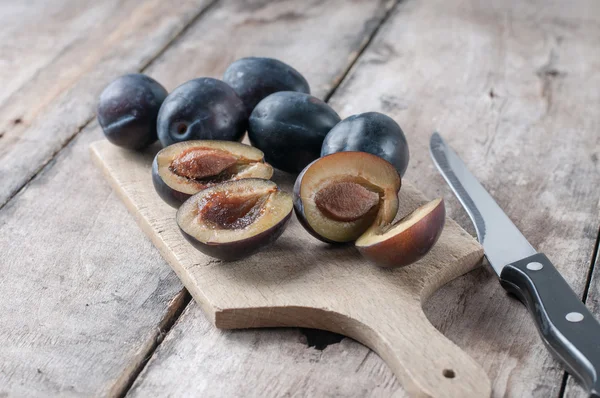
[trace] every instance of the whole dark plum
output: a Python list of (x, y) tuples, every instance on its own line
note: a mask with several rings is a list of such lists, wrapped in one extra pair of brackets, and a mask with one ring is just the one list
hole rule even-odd
[(97, 112), (97, 117), (107, 139), (113, 144), (130, 149), (143, 149), (157, 140), (156, 121), (159, 110), (168, 93), (165, 88), (152, 78), (142, 74), (129, 74), (120, 77), (109, 84), (103, 91), (100, 96)]
[(323, 143), (321, 154), (323, 156), (338, 152), (349, 151), (359, 151), (374, 154), (388, 161), (395, 167), (399, 174), (403, 176), (407, 168), (409, 160), (409, 150), (406, 138), (399, 125), (391, 118), (386, 115), (375, 112), (369, 112), (348, 117), (336, 125), (327, 135)]
[(324, 102), (317, 98), (305, 93), (284, 91), (272, 94), (263, 100), (256, 106), (249, 119), (248, 135), (252, 145), (262, 150), (265, 156), (265, 160), (273, 166), (284, 171), (295, 173), (299, 172), (315, 159), (319, 158), (322, 144), (326, 135), (340, 120), (338, 114)]
[(296, 70), (290, 66), (278, 60), (270, 58), (250, 57), (237, 60), (226, 69), (224, 74), (223, 81), (230, 85), (244, 102), (248, 115), (250, 115), (256, 105), (263, 99), (273, 93), (281, 91), (294, 91), (310, 94), (310, 89), (309, 84), (303, 76)]
[(184, 83), (171, 92), (165, 100), (158, 115), (157, 126), (158, 136), (163, 146), (190, 140), (215, 140), (238, 141), (242, 139), (247, 127), (247, 118), (243, 102), (229, 85), (219, 80), (211, 78), (198, 78)]

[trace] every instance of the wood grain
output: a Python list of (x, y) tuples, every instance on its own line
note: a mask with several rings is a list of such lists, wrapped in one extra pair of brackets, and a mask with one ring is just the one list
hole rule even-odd
[[(182, 305), (181, 284), (126, 213), (124, 207), (110, 193), (100, 174), (89, 161), (87, 142), (102, 137), (99, 128), (95, 124), (82, 130), (82, 137), (71, 142), (54, 161), (0, 212), (1, 250), (8, 254), (0, 260), (3, 271), (0, 288), (5, 316), (0, 324), (0, 334), (5, 342), (0, 350), (0, 394), (33, 396), (108, 395), (125, 391), (130, 380), (162, 337), (165, 327)], [(151, 66), (151, 72), (171, 88), (189, 78), (207, 74), (220, 75), (219, 66), (210, 70), (210, 61), (224, 52), (223, 46), (203, 45), (202, 36), (228, 39), (228, 30), (236, 32), (236, 40), (248, 51), (259, 51), (264, 55), (286, 54), (303, 73), (313, 63), (320, 65), (310, 77), (315, 93), (323, 92), (331, 83), (322, 79), (335, 79), (342, 75), (391, 5), (387, 2), (360, 1), (351, 3), (327, 2), (317, 6), (320, 12), (290, 22), (284, 17), (295, 8), (293, 1), (271, 3), (255, 2), (223, 2), (197, 20), (174, 45), (177, 49), (160, 56)], [(227, 15), (233, 14), (242, 19), (251, 19), (254, 11), (264, 22), (257, 34), (234, 17), (229, 24)], [(292, 33), (300, 33), (306, 38), (293, 44), (298, 56), (279, 48)], [(332, 23), (339, 30), (325, 36), (327, 17), (337, 10), (344, 20)], [(120, 59), (116, 55), (106, 72), (117, 76)], [(241, 51), (233, 40), (227, 48), (229, 58), (235, 58)], [(319, 35), (319, 52), (302, 52)], [(265, 360), (258, 360), (253, 371), (260, 373), (271, 365)], [(300, 356), (312, 349), (295, 345), (293, 356)], [(38, 272), (35, 284), (24, 279), (25, 272)], [(382, 370), (386, 366), (372, 353), (369, 358)], [(256, 332), (276, 339), (282, 331)], [(358, 372), (363, 381), (371, 377), (370, 371)], [(38, 142), (36, 150), (44, 151), (48, 141)], [(228, 348), (224, 340), (216, 349), (226, 353)], [(188, 64), (183, 68), (178, 60), (184, 53)], [(93, 271), (90, 281), (81, 270), (88, 268)], [(250, 355), (262, 359), (260, 350), (255, 348)], [(337, 380), (329, 379), (330, 389), (336, 389)], [(217, 22), (204, 22), (216, 16)], [(21, 314), (40, 314), (32, 318)]]
[(202, 76), (221, 78), (227, 66), (232, 62), (242, 57), (251, 56), (275, 57), (291, 65), (301, 73), (310, 84), (311, 94), (323, 98), (335, 87), (367, 43), (374, 31), (395, 3), (393, 0), (382, 0), (372, 1), (360, 0), (349, 2), (341, 0), (326, 1), (314, 0), (304, 2), (302, 8), (293, 0), (270, 1), (266, 0), (248, 0), (244, 1), (222, 1), (208, 11), (204, 17), (186, 31), (183, 37), (168, 48), (146, 71), (170, 90), (190, 79)]
[(306, 338), (298, 329), (242, 330), (224, 331), (214, 327), (196, 304), (191, 303), (150, 361), (128, 394), (133, 397), (144, 397), (154, 395), (158, 390), (174, 396), (230, 397), (279, 397), (286, 396), (309, 397), (406, 397), (392, 372), (385, 366), (381, 367), (381, 359), (366, 347), (350, 339), (345, 339), (322, 350), (306, 347)]
[[(96, 100), (103, 87), (120, 74), (137, 71), (142, 68), (158, 54), (200, 13), (210, 4), (210, 0), (182, 0), (175, 5), (160, 0), (128, 1), (114, 2), (100, 19), (101, 23), (94, 23), (94, 18), (86, 14), (82, 17), (82, 36), (77, 38), (2, 103), (0, 107), (0, 166), (0, 207), (29, 180), (77, 133), (93, 118), (95, 110)], [(34, 26), (27, 27), (34, 32)]]
[[(439, 130), (537, 249), (546, 252), (577, 293), (582, 294), (599, 225), (600, 174), (598, 170), (600, 115), (599, 70), (600, 3), (594, 1), (556, 2), (431, 1), (421, 2), (410, 1), (401, 4), (380, 31), (331, 100), (332, 106), (345, 115), (374, 110), (382, 111), (394, 117), (405, 130), (411, 149), (411, 162), (406, 176), (429, 196), (445, 195), (452, 216), (463, 226), (472, 231), (471, 223), (432, 165), (427, 152), (427, 144), (432, 131)], [(559, 395), (563, 371), (544, 348), (524, 307), (506, 296), (491, 271), (483, 270), (468, 275), (437, 293), (427, 307), (427, 314), (436, 326), (484, 366), (494, 383), (494, 396), (526, 396), (549, 397)]]
[[(283, 235), (271, 246), (253, 256), (237, 262), (225, 263), (198, 252), (183, 237), (174, 221), (175, 210), (161, 200), (155, 191), (151, 179), (151, 165), (157, 148), (140, 153), (121, 150), (105, 140), (91, 144), (91, 150), (94, 158), (141, 227), (159, 250), (212, 323), (223, 329), (260, 327), (298, 326), (328, 330), (354, 338), (377, 352), (387, 363), (410, 394), (416, 396), (455, 397), (481, 397), (491, 395), (490, 383), (482, 369), (433, 327), (422, 312), (423, 302), (443, 284), (475, 268), (483, 256), (482, 247), (452, 220), (447, 218), (441, 237), (427, 256), (412, 265), (394, 270), (379, 268), (366, 263), (353, 246), (332, 247), (317, 240), (305, 231), (296, 218), (292, 219)], [(428, 200), (406, 180), (400, 192), (398, 218), (404, 217)], [(291, 192), (295, 177), (278, 171), (272, 178), (284, 191)]]
[(95, 125), (85, 131), (63, 151), (54, 164), (39, 175), (27, 188), (0, 211), (0, 246), (2, 254), (0, 280), (0, 310), (3, 314), (0, 328), (0, 396), (104, 396), (121, 393), (129, 383), (129, 379), (155, 345), (181, 305), (180, 285), (151, 243), (144, 236), (112, 191), (90, 163), (87, 149), (90, 141), (98, 139), (101, 134)]
[[(98, 2), (90, 0), (61, 0), (50, 2), (43, 0), (33, 0), (28, 2), (8, 1), (0, 2), (0, 66), (0, 85), (3, 89), (0, 93), (0, 104), (2, 104), (23, 85), (57, 57), (82, 38), (88, 31), (90, 26), (96, 25), (115, 14), (120, 2), (115, 0)], [(6, 132), (0, 129), (0, 134)]]
[[(388, 25), (397, 24), (396, 28), (383, 28), (376, 45), (367, 53), (370, 66), (359, 65), (360, 70), (350, 75), (345, 87), (361, 87), (354, 95), (353, 91), (341, 92), (333, 99), (341, 105), (353, 103), (354, 109), (340, 110), (346, 114), (359, 111), (358, 104), (366, 110), (379, 109), (390, 113), (395, 108), (395, 116), (406, 131), (411, 145), (413, 170), (409, 172), (409, 177), (430, 196), (445, 195), (454, 216), (464, 228), (470, 228), (470, 223), (441, 180), (429, 165), (424, 144), (430, 128), (438, 127), (465, 160), (470, 159), (476, 175), (484, 180), (484, 185), (494, 190), (494, 195), (502, 195), (501, 204), (522, 228), (526, 225), (532, 225), (526, 232), (527, 237), (537, 237), (536, 245), (544, 243), (544, 250), (555, 247), (550, 255), (553, 261), (563, 260), (562, 274), (569, 274), (568, 281), (584, 281), (586, 262), (591, 256), (591, 250), (585, 251), (597, 233), (598, 210), (590, 214), (587, 200), (598, 198), (597, 184), (598, 166), (598, 142), (591, 133), (598, 130), (598, 118), (594, 111), (598, 106), (598, 97), (593, 88), (598, 86), (597, 66), (599, 53), (595, 39), (598, 35), (598, 3), (591, 1), (560, 2), (556, 1), (519, 3), (512, 1), (499, 4), (490, 2), (475, 3), (470, 1), (426, 4), (409, 0), (401, 4)], [(46, 367), (39, 367), (40, 372), (19, 363), (27, 364), (21, 356), (5, 356), (6, 352), (16, 351), (28, 346), (41, 344), (34, 333), (21, 331), (25, 321), (13, 314), (18, 309), (25, 314), (38, 312), (46, 317), (62, 319), (61, 311), (72, 310), (73, 302), (69, 300), (63, 309), (55, 308), (50, 309), (39, 304), (45, 294), (58, 295), (65, 287), (56, 282), (62, 278), (68, 282), (72, 282), (71, 263), (99, 261), (101, 247), (99, 239), (88, 243), (88, 250), (81, 251), (81, 257), (64, 257), (58, 262), (52, 248), (45, 249), (38, 262), (48, 268), (43, 280), (53, 281), (51, 285), (39, 283), (23, 288), (8, 289), (15, 279), (22, 263), (31, 268), (28, 258), (31, 244), (20, 242), (30, 236), (39, 236), (40, 223), (8, 222), (9, 216), (3, 217), (0, 211), (0, 228), (11, 224), (10, 233), (21, 240), (4, 240), (0, 247), (4, 251), (17, 251), (18, 255), (11, 254), (12, 264), (9, 268), (2, 259), (2, 270), (10, 269), (0, 282), (0, 290), (4, 301), (5, 294), (16, 293), (6, 302), (13, 303), (10, 308), (2, 308), (10, 315), (2, 319), (14, 321), (14, 325), (5, 326), (5, 322), (0, 323), (0, 335), (15, 336), (2, 350), (4, 361), (0, 360), (2, 379), (0, 393), (17, 389), (37, 378), (45, 380), (35, 382), (25, 395), (50, 395), (54, 390), (65, 396), (68, 387), (86, 385), (84, 391), (108, 391), (108, 387), (99, 388), (95, 383), (115, 384), (106, 380), (114, 375), (111, 366), (123, 360), (119, 356), (129, 356), (128, 368), (132, 362), (143, 363), (144, 352), (139, 346), (154, 338), (156, 331), (147, 334), (147, 338), (133, 337), (137, 342), (127, 341), (136, 350), (131, 356), (128, 349), (105, 348), (101, 335), (91, 337), (78, 345), (85, 354), (75, 350), (65, 351), (61, 346), (43, 343), (43, 354), (29, 348), (27, 362), (56, 365), (47, 381), (43, 373)], [(480, 269), (461, 278), (435, 294), (426, 308), (429, 317), (441, 330), (478, 359), (495, 381), (494, 396), (557, 396), (561, 378), (561, 371), (556, 362), (548, 359), (543, 348), (539, 344), (533, 328), (520, 304), (506, 297), (497, 287), (495, 277), (487, 269)], [(315, 61), (313, 52), (303, 50), (318, 41), (329, 24), (336, 24), (335, 11), (356, 10), (343, 26), (348, 30), (336, 37), (326, 36), (335, 43), (318, 53), (318, 61), (323, 62), (322, 70), (336, 71), (324, 73), (315, 68), (315, 74), (308, 77), (314, 87), (331, 83), (315, 81), (318, 76), (327, 74), (338, 79), (343, 75), (341, 65), (355, 58), (355, 53), (344, 53), (335, 44), (342, 36), (344, 42), (360, 48), (383, 15), (380, 2), (356, 2), (331, 2), (333, 11), (321, 18), (308, 12), (309, 19), (321, 22), (314, 27), (316, 35), (296, 35), (297, 43), (286, 42), (282, 39), (298, 31), (301, 19), (294, 21), (291, 2), (268, 4), (261, 2), (245, 2), (239, 7), (247, 7), (242, 17), (252, 21), (254, 28), (249, 27), (236, 37), (248, 46), (252, 36), (262, 37), (264, 54), (277, 56), (279, 51), (286, 52), (288, 46), (296, 45), (296, 53), (287, 52), (294, 65), (308, 65)], [(67, 186), (66, 181), (79, 181), (82, 191), (90, 190), (93, 195), (84, 196), (94, 208), (85, 222), (77, 223), (77, 228), (88, 228), (98, 210), (102, 208), (106, 223), (115, 224), (110, 228), (106, 227), (103, 234), (114, 234), (113, 227), (118, 224), (119, 235), (128, 236), (129, 246), (113, 245), (106, 251), (113, 254), (108, 257), (102, 252), (103, 267), (117, 270), (123, 257), (131, 261), (133, 257), (147, 260), (151, 267), (160, 267), (162, 260), (154, 253), (147, 259), (150, 246), (131, 221), (124, 222), (128, 216), (122, 211), (113, 214), (117, 209), (106, 210), (104, 206), (120, 206), (114, 197), (103, 205), (104, 194), (94, 189), (95, 183), (105, 187), (99, 180), (99, 174), (91, 171), (85, 159), (68, 168), (69, 177), (64, 177), (62, 185)], [(219, 76), (218, 67), (209, 68), (212, 52), (205, 57), (202, 50), (202, 36), (225, 26), (230, 29), (226, 11), (222, 11), (219, 23), (207, 23), (204, 28), (210, 27), (211, 32), (200, 29), (187, 40), (177, 40), (169, 58), (159, 57), (153, 73), (165, 79), (168, 86), (173, 87), (187, 78), (203, 73), (201, 67)], [(52, 69), (45, 76), (42, 68), (28, 69), (29, 62), (22, 58), (24, 65), (9, 70), (8, 80), (3, 80), (3, 96), (14, 92), (18, 86), (28, 87), (29, 99), (23, 103), (37, 103), (36, 86), (44, 96), (47, 84), (26, 86), (31, 75), (34, 81), (42, 76), (52, 84), (52, 78), (59, 75), (61, 68)], [(23, 194), (15, 198), (11, 214), (17, 214), (19, 208), (32, 212), (39, 208), (47, 209), (45, 202), (63, 188), (60, 184), (52, 184), (52, 180), (41, 177), (31, 186), (37, 194), (33, 197)], [(332, 394), (346, 392), (335, 377), (321, 377), (308, 367), (295, 367), (292, 359), (288, 364), (290, 377), (295, 376), (309, 384), (317, 383)], [(268, 375), (272, 365), (267, 358), (252, 361), (253, 373), (236, 374), (247, 383), (236, 381), (241, 394), (251, 389), (254, 379), (261, 378), (257, 384), (266, 386), (275, 381), (267, 376), (262, 380), (261, 375)], [(123, 324), (118, 317), (127, 318), (130, 310), (136, 318), (137, 309), (130, 307), (120, 309), (112, 308), (95, 312), (90, 317), (110, 330)], [(62, 327), (61, 321), (43, 330), (46, 342), (73, 341), (85, 325), (73, 324), (72, 328)], [(356, 375), (357, 385), (367, 385), (376, 374), (390, 374), (380, 359), (371, 353), (367, 360), (373, 365), (361, 367)], [(108, 284), (95, 285), (83, 283), (70, 286), (70, 294), (81, 300), (88, 297), (107, 296), (112, 286)], [(28, 150), (52, 153), (56, 152), (55, 135), (64, 140), (64, 134), (73, 134), (73, 129), (59, 127), (55, 130), (49, 129), (47, 135)], [(66, 33), (61, 40), (54, 40), (42, 51), (41, 60), (31, 61), (37, 65), (52, 63), (55, 49), (64, 45), (64, 51), (57, 52), (56, 58), (81, 42), (77, 41), (67, 45)], [(126, 327), (150, 330), (165, 313), (167, 307), (153, 303), (161, 299), (151, 299), (146, 304), (146, 308), (153, 306), (156, 312), (153, 316), (145, 315), (150, 321), (134, 322), (135, 326)], [(55, 220), (55, 224), (47, 223), (48, 232), (44, 236), (46, 243), (54, 248), (61, 247), (62, 222), (58, 217), (50, 218)], [(44, 31), (45, 40), (51, 40), (61, 34), (61, 29), (81, 30), (81, 25), (63, 19), (56, 27)], [(235, 41), (229, 41), (226, 31), (213, 34), (228, 45), (213, 43), (210, 51), (235, 51)], [(1, 40), (2, 50), (0, 54), (1, 64), (6, 62), (12, 44), (23, 41), (22, 34), (19, 39)], [(80, 204), (79, 195), (61, 195), (64, 201), (64, 209), (77, 208)], [(354, 363), (355, 354), (350, 350), (330, 353), (339, 357), (338, 363), (346, 361)], [(85, 368), (93, 362), (99, 362), (98, 371), (76, 372), (77, 367), (70, 367), (71, 360)], [(290, 358), (301, 357), (311, 352), (297, 345), (288, 348)], [(266, 340), (276, 339), (282, 331), (253, 331)], [(590, 290), (589, 300), (599, 297), (597, 273), (595, 274)], [(72, 157), (74, 152), (87, 150), (74, 142), (63, 156)], [(44, 175), (56, 167), (63, 169), (62, 162), (72, 162), (61, 157), (55, 163), (50, 163)], [(22, 9), (18, 13), (24, 23), (35, 14), (34, 7), (39, 7), (41, 3), (34, 3), (28, 18)], [(539, 200), (543, 211), (535, 212), (529, 204), (532, 197)], [(12, 15), (0, 11), (4, 33)], [(19, 2), (3, 2), (1, 7), (29, 7), (30, 2), (21, 6)], [(243, 355), (253, 358), (263, 358), (258, 348)], [(73, 16), (72, 21), (91, 21), (92, 15)], [(70, 105), (59, 95), (55, 101), (48, 102), (46, 110), (59, 102)], [(124, 278), (136, 278), (137, 265), (133, 272), (130, 265)], [(578, 391), (567, 388), (567, 396), (583, 396)], [(49, 42), (27, 37), (28, 43), (44, 44)], [(253, 3), (260, 14), (260, 18), (251, 17)], [(282, 10), (277, 14), (283, 22), (279, 24), (270, 10)], [(122, 55), (110, 62), (110, 67), (118, 66)], [(169, 275), (163, 283), (177, 283), (173, 275)], [(99, 2), (93, 11), (100, 12), (106, 2)], [(212, 352), (225, 352), (229, 347), (225, 344)], [(230, 2), (223, 4), (224, 10), (235, 10)], [(175, 376), (169, 386), (174, 389), (179, 382)], [(8, 144), (0, 137), (0, 152)], [(588, 180), (588, 190), (581, 189), (584, 179)], [(220, 381), (207, 372), (207, 380)], [(191, 361), (184, 368), (192, 368), (198, 364)], [(300, 384), (290, 381), (290, 391)], [(17, 48), (14, 53), (23, 58), (22, 50)], [(178, 57), (183, 58), (189, 63), (177, 63)], [(380, 389), (382, 396), (387, 396), (388, 389)], [(22, 29), (32, 35), (37, 29)], [(76, 7), (71, 7), (73, 14), (82, 11)], [(269, 46), (270, 41), (286, 48)], [(6, 116), (1, 123), (8, 123), (12, 120)], [(21, 172), (14, 168), (9, 171), (15, 175)], [(41, 184), (48, 184), (51, 188), (41, 189)], [(38, 19), (30, 24), (37, 25), (43, 23)], [(77, 92), (85, 99), (86, 91)], [(92, 177), (81, 181), (80, 175)], [(599, 308), (590, 301), (597, 314)], [(27, 165), (22, 170), (26, 173), (30, 172)], [(357, 387), (355, 395), (363, 395)], [(96, 131), (88, 134), (101, 137)], [(530, 336), (530, 338), (519, 338), (510, 336)], [(160, 368), (147, 374), (155, 375)], [(11, 26), (19, 25), (16, 18)], [(237, 364), (233, 355), (230, 363)], [(202, 17), (194, 26), (204, 22)], [(263, 34), (266, 29), (274, 35)], [(551, 57), (553, 47), (557, 56)], [(55, 206), (61, 202), (49, 201)], [(565, 152), (557, 155), (558, 148)], [(425, 106), (420, 110), (422, 98)], [(44, 117), (45, 109), (38, 114)], [(14, 65), (14, 56), (9, 62)], [(517, 131), (520, 139), (514, 138)], [(562, 227), (564, 221), (569, 227)], [(61, 19), (66, 13), (60, 12)], [(331, 52), (335, 57), (327, 57)], [(529, 136), (529, 128), (534, 132)], [(5, 182), (5, 174), (0, 178)], [(35, 323), (32, 328), (40, 328)], [(227, 63), (221, 60), (218, 65)], [(489, 153), (483, 156), (489, 147)], [(52, 149), (45, 149), (48, 144)], [(294, 28), (287, 30), (288, 25)]]

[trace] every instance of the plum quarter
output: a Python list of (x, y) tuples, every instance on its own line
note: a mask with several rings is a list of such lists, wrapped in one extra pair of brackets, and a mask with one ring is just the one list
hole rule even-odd
[(444, 201), (440, 197), (418, 208), (406, 217), (391, 225), (383, 227), (373, 226), (354, 243), (364, 257), (377, 265), (384, 267), (401, 267), (414, 263), (427, 254), (436, 243), (442, 232), (445, 222), (445, 210)]
[(222, 183), (206, 189), (189, 198), (177, 211), (176, 221), (184, 237), (196, 248), (204, 254), (226, 261), (234, 261), (248, 257), (274, 241), (283, 233), (291, 217), (293, 206), (291, 196), (278, 188), (276, 184), (269, 180), (252, 178)]
[(192, 195), (210, 186), (227, 181), (239, 180), (245, 178), (260, 178), (269, 179), (273, 173), (272, 167), (264, 162), (263, 152), (258, 149), (237, 142), (223, 141), (198, 140), (174, 144), (161, 150), (155, 157), (152, 167), (152, 176), (154, 187), (161, 198), (171, 206), (177, 207)]
[(397, 194), (401, 185), (399, 174), (390, 163), (377, 156), (362, 152), (339, 152), (319, 159), (307, 166), (297, 178), (294, 188), (294, 208), (298, 218), (307, 231), (320, 240), (331, 243), (353, 242), (373, 224), (383, 227), (393, 220), (398, 210), (398, 201)]

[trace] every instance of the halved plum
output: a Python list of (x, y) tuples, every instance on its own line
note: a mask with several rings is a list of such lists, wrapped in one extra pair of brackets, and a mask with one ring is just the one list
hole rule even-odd
[(273, 173), (272, 167), (264, 162), (263, 151), (244, 144), (228, 141), (201, 141), (187, 141), (174, 144), (163, 149), (157, 154), (153, 162), (152, 173), (154, 187), (161, 198), (171, 206), (178, 207), (191, 196), (206, 188), (222, 182), (238, 180), (245, 178), (260, 178), (269, 179)]
[(393, 224), (384, 227), (374, 226), (366, 232), (354, 243), (363, 256), (372, 262), (383, 267), (401, 267), (414, 263), (427, 254), (437, 241), (443, 229), (445, 221), (445, 208), (443, 199), (436, 199), (420, 207), (406, 217)]
[(318, 159), (307, 166), (297, 178), (294, 188), (294, 207), (298, 218), (307, 231), (320, 240), (330, 243), (347, 242), (354, 241), (372, 225), (383, 227), (393, 221), (398, 209), (397, 193), (401, 185), (400, 176), (391, 164), (378, 156), (362, 152), (339, 152)]
[(283, 233), (291, 217), (293, 205), (291, 195), (279, 189), (277, 185), (269, 180), (252, 178), (222, 183), (203, 190), (187, 200), (177, 211), (176, 221), (184, 236), (197, 249), (207, 255), (227, 261), (232, 261), (248, 257), (274, 241)]

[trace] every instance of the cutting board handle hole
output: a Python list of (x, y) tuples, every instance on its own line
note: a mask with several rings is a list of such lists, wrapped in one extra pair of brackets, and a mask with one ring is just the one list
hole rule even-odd
[(443, 372), (443, 376), (447, 378), (451, 379), (455, 378), (456, 374), (455, 373), (452, 369), (444, 369)]

